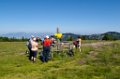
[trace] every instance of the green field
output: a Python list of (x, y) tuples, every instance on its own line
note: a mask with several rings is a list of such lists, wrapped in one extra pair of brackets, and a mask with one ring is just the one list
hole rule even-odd
[(24, 54), (27, 49), (24, 42), (0, 42), (0, 79), (120, 79), (120, 41), (114, 41), (107, 43), (105, 41), (101, 44), (94, 42), (96, 43), (95, 45), (91, 44), (92, 43), (88, 41), (83, 43), (90, 43), (87, 45), (83, 45), (82, 47), (82, 51), (81, 53), (76, 51), (74, 57), (71, 57), (66, 54), (66, 52), (62, 52), (58, 54), (54, 52), (53, 53), (53, 58), (47, 63), (42, 63), (39, 59), (39, 52), (38, 54), (36, 63), (33, 63), (28, 60), (28, 54)]

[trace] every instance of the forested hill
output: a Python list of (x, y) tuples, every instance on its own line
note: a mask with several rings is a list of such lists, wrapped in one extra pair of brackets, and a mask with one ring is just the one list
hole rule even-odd
[(81, 36), (82, 39), (89, 40), (120, 40), (120, 33), (118, 32), (107, 32), (105, 33), (99, 34), (85, 35), (76, 34), (70, 33), (65, 33), (63, 34), (63, 38), (61, 39), (66, 40), (73, 40), (77, 38), (79, 36)]

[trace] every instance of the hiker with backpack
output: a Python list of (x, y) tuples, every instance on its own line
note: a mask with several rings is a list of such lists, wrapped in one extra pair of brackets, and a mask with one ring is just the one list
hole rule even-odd
[(81, 51), (81, 37), (79, 35), (78, 38), (73, 42), (74, 48), (78, 49), (80, 53)]
[(29, 52), (27, 50), (27, 53), (29, 53), (29, 60), (31, 60), (31, 50), (32, 46), (31, 43), (33, 40), (34, 36), (32, 35), (31, 34), (31, 38), (28, 40), (26, 45), (27, 45)]

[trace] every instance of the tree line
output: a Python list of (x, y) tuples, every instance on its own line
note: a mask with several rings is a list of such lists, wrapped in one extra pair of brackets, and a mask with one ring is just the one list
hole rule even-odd
[(5, 37), (0, 37), (0, 42), (23, 42), (28, 40), (27, 38), (21, 37), (23, 38), (19, 38), (11, 37), (13, 38)]

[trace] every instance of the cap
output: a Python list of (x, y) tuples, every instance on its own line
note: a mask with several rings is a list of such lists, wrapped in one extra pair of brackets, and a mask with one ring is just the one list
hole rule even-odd
[(47, 38), (49, 38), (48, 34), (46, 37)]

